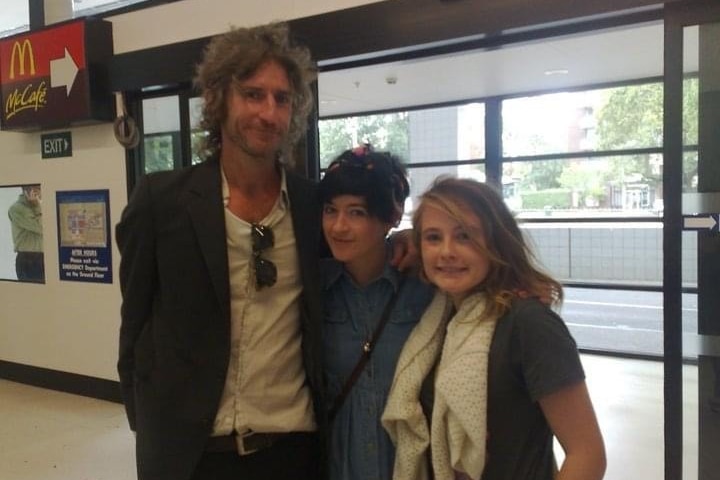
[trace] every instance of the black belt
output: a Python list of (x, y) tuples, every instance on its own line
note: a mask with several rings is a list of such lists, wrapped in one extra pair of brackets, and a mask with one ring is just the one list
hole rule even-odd
[(285, 432), (271, 433), (249, 432), (241, 435), (235, 434), (220, 436), (213, 436), (208, 439), (205, 451), (215, 453), (235, 451), (240, 455), (247, 455), (258, 451), (270, 447), (281, 439), (293, 436), (306, 434), (306, 432)]

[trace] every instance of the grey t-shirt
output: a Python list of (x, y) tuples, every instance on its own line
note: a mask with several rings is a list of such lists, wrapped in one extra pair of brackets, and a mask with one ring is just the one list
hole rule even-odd
[(537, 400), (544, 396), (585, 379), (576, 344), (562, 319), (548, 307), (535, 299), (522, 299), (514, 302), (510, 311), (498, 321), (489, 353), (488, 427), (487, 463), (481, 480), (552, 480), (554, 469), (553, 444), (552, 434)]

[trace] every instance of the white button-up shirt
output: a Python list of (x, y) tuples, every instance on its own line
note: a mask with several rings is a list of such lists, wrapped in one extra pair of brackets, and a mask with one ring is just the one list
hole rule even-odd
[(272, 229), (274, 234), (274, 246), (261, 252), (261, 257), (275, 263), (277, 270), (277, 282), (272, 286), (256, 290), (252, 251), (251, 224), (235, 216), (227, 207), (229, 196), (226, 178), (223, 174), (223, 194), (226, 206), (225, 211), (231, 299), (231, 354), (224, 390), (214, 425), (213, 435), (226, 435), (234, 431), (241, 433), (251, 430), (262, 432), (312, 431), (316, 429), (311, 396), (306, 380), (301, 351), (300, 298), (302, 287), (285, 174), (282, 169), (281, 192), (271, 212), (259, 223)]

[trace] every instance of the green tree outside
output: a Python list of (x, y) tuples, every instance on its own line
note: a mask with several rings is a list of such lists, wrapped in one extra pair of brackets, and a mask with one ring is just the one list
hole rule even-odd
[(395, 112), (395, 113), (349, 117), (319, 121), (321, 167), (325, 168), (339, 154), (362, 143), (371, 143), (376, 150), (383, 151), (389, 151), (407, 162), (409, 154), (409, 118), (407, 112)]
[[(663, 83), (650, 83), (652, 84), (634, 85), (612, 89), (609, 94), (607, 101), (598, 113), (597, 136), (599, 150), (607, 150), (658, 147), (663, 146)], [(642, 181), (650, 183), (659, 188), (662, 182), (662, 171), (661, 164), (649, 154), (636, 155), (611, 158), (611, 167), (606, 179), (608, 181), (626, 176), (638, 176)], [(696, 145), (698, 136), (698, 83), (696, 78), (685, 79), (683, 91), (683, 145)], [(697, 159), (695, 154), (687, 154), (683, 162), (683, 183), (686, 190), (692, 189), (697, 172)]]
[[(586, 206), (607, 204), (608, 184), (642, 183), (649, 185), (661, 196), (662, 188), (663, 160), (661, 155), (644, 153), (635, 155), (615, 155), (605, 160), (605, 167), (587, 159), (583, 162), (547, 160), (524, 162), (513, 162), (503, 167), (504, 174), (518, 180), (522, 191), (538, 191), (561, 188), (573, 191), (581, 204)], [(649, 83), (608, 89), (603, 102), (595, 106), (595, 143), (592, 149), (610, 151), (654, 147), (661, 147), (663, 143), (663, 83)], [(361, 143), (369, 142), (378, 150), (389, 150), (407, 161), (409, 153), (409, 116), (407, 111), (324, 120), (319, 122), (321, 167), (325, 167), (340, 153)], [(698, 136), (698, 83), (696, 77), (685, 80), (683, 99), (684, 145), (696, 145)], [(694, 188), (697, 174), (697, 152), (687, 152), (683, 164), (683, 183), (686, 191)], [(532, 138), (532, 142), (543, 143), (544, 138)]]

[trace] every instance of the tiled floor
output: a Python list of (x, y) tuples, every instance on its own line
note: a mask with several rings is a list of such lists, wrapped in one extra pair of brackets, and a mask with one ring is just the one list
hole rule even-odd
[(16, 383), (0, 380), (0, 480), (135, 480), (133, 436), (129, 430), (122, 406), (114, 403), (32, 387)]
[[(587, 381), (606, 444), (608, 467), (605, 480), (662, 480), (664, 475), (663, 366), (661, 362), (621, 359), (611, 357), (584, 355), (583, 362), (586, 372)], [(683, 414), (684, 430), (683, 478), (687, 480), (697, 479), (698, 437), (697, 366), (687, 366), (683, 368), (684, 410)]]
[[(37, 388), (0, 380), (0, 480), (135, 480), (133, 440), (121, 405)], [(608, 462), (607, 480), (661, 480), (663, 475), (662, 363), (585, 355), (583, 359), (590, 389), (607, 444)], [(697, 420), (697, 400), (693, 403), (692, 394), (697, 391), (697, 369), (687, 366), (685, 372), (686, 410), (685, 479), (697, 478)]]

